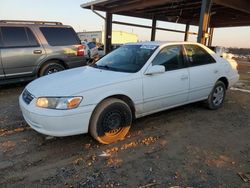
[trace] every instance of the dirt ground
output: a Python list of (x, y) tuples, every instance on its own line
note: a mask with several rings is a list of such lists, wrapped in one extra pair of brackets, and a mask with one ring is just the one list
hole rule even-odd
[[(250, 93), (232, 90), (228, 91), (227, 97), (224, 107), (217, 111), (207, 110), (202, 103), (197, 103), (159, 113), (140, 119), (135, 122), (129, 135), (125, 140), (111, 145), (102, 145), (93, 140), (89, 135), (84, 135), (62, 138), (52, 138), (46, 137), (30, 129), (23, 119), (18, 106), (18, 97), (25, 86), (24, 84), (0, 87), (0, 187), (138, 187), (142, 188), (153, 187), (169, 187), (178, 186), (182, 187), (223, 188), (245, 188), (250, 187), (250, 183), (244, 182), (238, 174), (240, 172), (245, 173), (250, 172)], [(250, 83), (250, 63), (240, 62), (241, 81), (235, 87), (249, 89)]]

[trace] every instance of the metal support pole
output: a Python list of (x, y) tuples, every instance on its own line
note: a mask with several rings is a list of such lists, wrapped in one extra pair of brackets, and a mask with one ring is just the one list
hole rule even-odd
[(155, 41), (156, 34), (156, 30), (157, 20), (155, 17), (156, 16), (153, 16), (152, 23), (151, 36), (151, 41)]
[(210, 34), (208, 42), (208, 46), (212, 46), (213, 36), (214, 32), (214, 28), (210, 28), (210, 33), (209, 31)]
[(105, 49), (105, 54), (109, 54), (107, 53), (111, 52), (112, 48), (111, 50), (112, 42), (112, 20), (113, 16), (112, 13), (107, 12), (106, 14), (105, 27), (105, 38), (104, 42), (106, 43), (104, 43)]
[[(136, 24), (123, 22), (117, 21), (113, 21), (113, 24), (124, 25), (128, 26), (137, 27), (151, 29), (153, 28), (151, 26), (143, 25)], [(159, 27), (156, 27), (156, 30), (166, 31), (173, 32), (181, 33), (185, 34), (185, 31), (178, 30), (172, 29), (163, 28)], [(198, 33), (193, 32), (189, 32), (189, 36), (190, 34), (193, 35), (198, 35)]]
[(187, 22), (185, 32), (184, 41), (188, 41), (189, 35), (190, 24), (188, 23)]
[(201, 12), (200, 13), (199, 30), (198, 35), (197, 42), (204, 44), (205, 44), (206, 40), (205, 41), (206, 37), (206, 33), (209, 25), (210, 9), (211, 11), (212, 0), (202, 0)]

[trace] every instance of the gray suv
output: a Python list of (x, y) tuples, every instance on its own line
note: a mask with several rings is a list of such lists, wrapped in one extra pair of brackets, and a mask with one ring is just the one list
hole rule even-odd
[(8, 83), (24, 81), (28, 81), (36, 78), (42, 76), (67, 69), (86, 65), (86, 60), (84, 56), (84, 48), (72, 27), (63, 25), (62, 23), (56, 22), (25, 21), (2, 21), (0, 23), (0, 85)]

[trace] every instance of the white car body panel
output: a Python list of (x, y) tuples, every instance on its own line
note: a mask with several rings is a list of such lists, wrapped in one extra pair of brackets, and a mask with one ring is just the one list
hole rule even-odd
[[(143, 82), (144, 104), (144, 113), (149, 113), (158, 109), (163, 109), (167, 107), (167, 106), (171, 106), (186, 103), (188, 99), (189, 82), (189, 78), (188, 71), (185, 67), (185, 69), (175, 70), (152, 76), (152, 75), (147, 76), (143, 76)], [(175, 80), (175, 82), (172, 81)], [(163, 87), (166, 86), (168, 87)]]
[[(20, 106), (24, 117), (27, 123), (35, 130), (43, 134), (54, 136), (65, 136), (88, 133), (89, 123), (94, 110), (99, 103), (105, 99), (112, 96), (122, 95), (127, 97), (133, 102), (135, 109), (135, 114), (136, 118), (174, 107), (208, 98), (208, 96), (217, 80), (224, 77), (229, 81), (229, 88), (238, 81), (239, 77), (235, 62), (230, 62), (218, 56), (213, 52), (202, 45), (200, 45), (203, 48), (213, 56), (217, 63), (212, 64), (169, 71), (161, 74), (151, 75), (146, 75), (147, 70), (152, 66), (151, 63), (160, 50), (166, 46), (171, 45), (193, 44), (198, 45), (197, 43), (187, 43), (183, 42), (173, 43), (150, 42), (148, 43), (139, 43), (143, 45), (159, 45), (159, 47), (150, 58), (140, 71), (136, 73), (125, 73), (99, 69), (91, 67), (78, 68), (54, 74), (40, 78), (30, 83), (26, 88), (35, 98), (29, 105), (24, 102), (21, 95), (19, 99)], [(84, 98), (78, 108), (70, 110), (57, 110), (40, 108), (36, 106), (36, 101), (38, 97), (65, 97), (68, 96), (81, 96)]]

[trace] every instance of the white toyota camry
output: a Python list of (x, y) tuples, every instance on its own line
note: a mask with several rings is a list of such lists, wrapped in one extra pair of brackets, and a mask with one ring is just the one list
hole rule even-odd
[(133, 119), (178, 106), (203, 100), (207, 102), (207, 106), (211, 109), (217, 109), (222, 107), (227, 89), (238, 81), (239, 77), (237, 69), (237, 63), (233, 61), (230, 62), (218, 56), (212, 51), (203, 45), (195, 43), (175, 42), (148, 42), (144, 43), (136, 43), (124, 45), (101, 59), (94, 65), (61, 72), (40, 78), (30, 83), (24, 90), (19, 99), (20, 105), (25, 121), (34, 129), (42, 134), (61, 137), (85, 133), (89, 133), (97, 140), (102, 143), (107, 144), (123, 139), (129, 131)]

